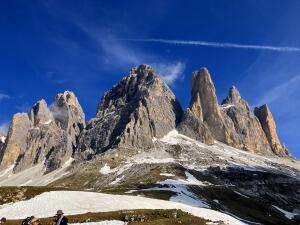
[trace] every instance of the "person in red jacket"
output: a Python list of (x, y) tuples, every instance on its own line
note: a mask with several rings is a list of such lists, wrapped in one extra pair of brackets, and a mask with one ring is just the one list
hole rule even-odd
[(55, 225), (68, 225), (68, 221), (67, 217), (65, 217), (63, 212), (62, 210), (58, 210), (56, 214)]

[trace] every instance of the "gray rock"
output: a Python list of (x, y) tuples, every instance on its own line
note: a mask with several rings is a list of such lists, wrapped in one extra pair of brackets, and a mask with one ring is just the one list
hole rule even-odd
[(190, 109), (187, 109), (183, 116), (182, 121), (178, 126), (177, 129), (180, 133), (196, 140), (200, 141), (209, 145), (214, 144), (214, 138), (206, 124), (193, 114)]
[(263, 110), (256, 110), (260, 120), (256, 117), (246, 101), (241, 96), (239, 92), (234, 86), (230, 88), (229, 93), (225, 100), (223, 101), (221, 107), (218, 103), (215, 88), (207, 69), (203, 68), (193, 73), (192, 82), (192, 95), (188, 111), (185, 115), (181, 124), (178, 129), (182, 133), (193, 138), (197, 138), (207, 144), (212, 143), (212, 137), (216, 140), (237, 148), (265, 155), (270, 155), (274, 154), (281, 156), (287, 156), (287, 150), (281, 145), (276, 133), (275, 124), (272, 115), (266, 109), (265, 112), (258, 113)]
[(230, 89), (227, 98), (222, 102), (223, 106), (222, 108), (224, 113), (231, 119), (234, 125), (234, 128), (239, 141), (233, 145), (242, 149), (256, 153), (265, 154), (273, 154), (267, 140), (265, 133), (264, 133), (259, 121), (251, 109), (248, 104), (241, 96), (237, 88), (233, 86)]
[(266, 104), (259, 107), (255, 108), (255, 114), (258, 118), (272, 150), (274, 153), (280, 156), (289, 156), (290, 154), (287, 148), (281, 143), (277, 134), (275, 121), (273, 116), (268, 106)]
[(49, 109), (45, 100), (41, 99), (43, 100), (38, 101), (34, 106), (30, 112), (29, 116), (31, 120), (32, 122), (33, 120), (33, 126), (38, 126), (36, 125), (48, 123), (54, 119), (52, 114)]
[(182, 116), (182, 110), (180, 105), (172, 92), (166, 84), (158, 77), (150, 66), (146, 65), (141, 65), (137, 68), (133, 68), (127, 77), (123, 78), (120, 82), (104, 95), (99, 105), (96, 117), (87, 125), (87, 129), (83, 132), (80, 138), (80, 144), (77, 153), (78, 157), (86, 159), (91, 157), (95, 154), (100, 153), (114, 146), (121, 146), (127, 148), (139, 148), (143, 149), (153, 147), (152, 138), (160, 138), (176, 127)]
[(8, 165), (15, 164), (14, 168), (14, 172), (18, 172), (31, 167), (37, 164), (44, 163), (45, 168), (45, 172), (49, 172), (62, 166), (66, 161), (72, 157), (78, 141), (78, 136), (85, 126), (85, 118), (81, 107), (76, 97), (72, 92), (67, 91), (62, 94), (58, 94), (55, 99), (53, 105), (49, 108), (44, 100), (37, 102), (28, 115), (25, 113), (15, 115), (9, 130), (6, 145), (3, 147), (1, 165), (4, 167)]
[(214, 138), (219, 141), (232, 145), (237, 142), (237, 138), (234, 132), (234, 128), (233, 123), (229, 120), (224, 118), (223, 114), (218, 103), (216, 92), (215, 88), (208, 71), (206, 68), (203, 68), (198, 71), (194, 72), (192, 76), (192, 95), (189, 107), (194, 116), (205, 123)]
[(12, 121), (9, 128), (7, 136), (7, 139), (3, 147), (0, 158), (0, 167), (2, 168), (15, 164), (21, 152), (24, 152), (26, 148), (27, 144), (26, 142), (28, 131), (32, 125), (32, 121), (29, 118), (27, 113), (18, 113), (13, 116)]

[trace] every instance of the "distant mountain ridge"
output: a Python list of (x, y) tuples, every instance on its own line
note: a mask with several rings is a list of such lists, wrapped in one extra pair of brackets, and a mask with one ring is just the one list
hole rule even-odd
[(280, 141), (277, 134), (275, 121), (269, 108), (265, 105), (257, 108), (253, 111), (242, 97), (236, 87), (231, 87), (227, 96), (219, 106), (215, 88), (207, 69), (203, 68), (193, 73), (190, 106), (184, 111), (173, 93), (149, 65), (141, 65), (130, 71), (129, 75), (125, 77), (108, 92), (104, 95), (99, 104), (96, 117), (86, 124), (84, 113), (74, 93), (69, 91), (57, 95), (53, 104), (49, 108), (44, 100), (38, 101), (29, 113), (18, 113), (14, 115), (5, 142), (0, 144), (0, 168), (5, 168), (14, 164), (14, 172), (18, 172), (38, 164), (43, 163), (47, 173), (59, 168), (72, 157), (78, 160), (89, 160), (98, 154), (117, 147), (127, 148), (146, 149), (152, 148), (154, 139), (163, 137), (172, 130), (177, 129), (180, 133), (207, 144), (212, 144), (216, 141), (250, 152), (269, 156), (289, 157), (290, 153)]

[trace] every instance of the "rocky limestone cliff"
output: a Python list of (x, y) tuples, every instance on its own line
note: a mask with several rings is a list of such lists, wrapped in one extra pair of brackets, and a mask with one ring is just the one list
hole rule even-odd
[(235, 144), (238, 145), (240, 149), (242, 149), (257, 153), (266, 154), (272, 154), (271, 148), (268, 143), (266, 136), (258, 119), (254, 114), (254, 113), (247, 103), (241, 96), (237, 88), (233, 86), (229, 90), (228, 96), (222, 103), (222, 108), (224, 113), (231, 119), (234, 124), (235, 131), (239, 141), (240, 142)]
[(0, 163), (1, 168), (3, 168), (11, 165), (15, 163), (17, 160), (21, 152), (25, 151), (27, 143), (26, 142), (27, 135), (28, 131), (32, 125), (32, 121), (29, 118), (28, 114), (26, 113), (18, 113), (13, 116), (12, 121), (9, 128), (7, 136), (7, 139), (1, 153), (0, 159), (1, 165)]
[(255, 114), (249, 106), (247, 102), (242, 98), (238, 90), (234, 86), (230, 88), (228, 95), (220, 107), (218, 102), (214, 85), (207, 68), (203, 68), (198, 71), (194, 72), (192, 76), (192, 88), (190, 105), (178, 128), (180, 132), (195, 139), (199, 140), (207, 144), (211, 144), (216, 140), (237, 148), (265, 155), (270, 155), (275, 154), (281, 156), (286, 156), (285, 149), (280, 143), (276, 134), (275, 123), (270, 113), (259, 113), (262, 111), (257, 109)]
[(44, 163), (46, 172), (54, 170), (62, 166), (73, 154), (73, 152), (77, 145), (77, 138), (85, 125), (85, 120), (83, 111), (76, 97), (72, 92), (67, 91), (62, 94), (58, 94), (53, 104), (50, 109), (44, 100), (37, 102), (29, 113), (16, 114), (13, 119), (8, 134), (6, 143), (2, 150), (3, 154), (1, 162), (1, 167), (14, 164), (14, 171), (16, 172), (21, 171), (37, 164)]
[(192, 76), (192, 86), (191, 99), (190, 103), (189, 108), (191, 112), (199, 121), (199, 123), (203, 123), (209, 128), (210, 132), (214, 139), (234, 146), (235, 143), (237, 143), (237, 137), (235, 136), (233, 123), (231, 121), (224, 117), (221, 109), (218, 103), (216, 92), (215, 88), (210, 75), (206, 68), (203, 68), (198, 71), (194, 72)]
[(45, 100), (38, 101), (29, 113), (18, 113), (14, 115), (4, 144), (0, 139), (0, 169), (13, 165), (15, 172), (19, 172), (38, 164), (44, 164), (45, 172), (49, 172), (59, 168), (72, 157), (83, 160), (91, 159), (97, 154), (116, 147), (142, 150), (154, 147), (153, 141), (163, 137), (174, 129), (185, 135), (210, 145), (218, 141), (240, 149), (264, 155), (275, 155), (283, 157), (289, 156), (289, 152), (281, 143), (277, 135), (275, 122), (269, 108), (265, 105), (252, 111), (248, 104), (241, 96), (236, 87), (230, 88), (228, 95), (224, 101), (219, 105), (214, 84), (207, 69), (203, 68), (193, 73), (192, 80), (191, 100), (188, 108), (183, 112), (181, 107), (175, 96), (166, 84), (155, 73), (149, 65), (141, 65), (131, 70), (128, 76), (124, 77), (120, 82), (104, 95), (99, 104), (96, 116), (85, 127), (85, 118), (84, 113), (74, 93), (67, 91), (56, 96), (53, 104), (49, 108)]
[(181, 123), (178, 125), (177, 129), (180, 133), (185, 135), (189, 137), (207, 144), (210, 145), (214, 144), (214, 138), (212, 134), (207, 125), (196, 116), (192, 113), (192, 111), (188, 108), (184, 113)]
[(254, 113), (255, 111), (255, 114), (258, 118), (261, 124), (266, 136), (271, 148), (274, 153), (280, 156), (289, 156), (289, 152), (285, 146), (281, 143), (277, 134), (275, 121), (271, 112), (268, 106), (266, 104), (259, 107), (255, 108)]
[(86, 129), (82, 134), (80, 138), (80, 143), (77, 154), (81, 158), (90, 158), (95, 154), (100, 153), (114, 146), (119, 146), (131, 148), (139, 148), (143, 149), (153, 147), (153, 138), (161, 138), (176, 127), (182, 116), (182, 109), (175, 96), (166, 84), (158, 77), (150, 66), (146, 65), (141, 65), (131, 70), (128, 76), (124, 78), (108, 92), (103, 97), (99, 105), (96, 117), (88, 124)]

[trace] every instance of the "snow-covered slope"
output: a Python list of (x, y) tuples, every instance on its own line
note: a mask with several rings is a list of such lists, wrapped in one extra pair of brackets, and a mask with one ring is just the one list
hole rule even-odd
[(83, 223), (69, 224), (72, 225), (127, 225), (124, 222), (120, 221), (113, 220), (111, 221), (107, 221), (95, 222)]
[(54, 171), (46, 174), (44, 175), (45, 170), (44, 169), (44, 164), (42, 163), (15, 174), (13, 172), (14, 165), (9, 166), (8, 168), (2, 171), (0, 171), (0, 186), (44, 186), (61, 178), (64, 176), (69, 174), (68, 169), (71, 164), (73, 161), (72, 157), (69, 160), (65, 162), (63, 166), (61, 168)]
[(199, 217), (214, 221), (223, 221), (229, 225), (242, 225), (243, 223), (229, 215), (209, 209), (203, 208), (192, 207), (184, 204), (135, 196), (114, 195), (89, 192), (55, 191), (53, 192), (47, 192), (37, 196), (32, 199), (11, 204), (8, 204), (0, 206), (0, 215), (8, 218), (9, 219), (19, 219), (24, 218), (29, 215), (34, 215), (40, 218), (50, 217), (53, 216), (58, 208), (63, 209), (67, 215), (72, 215), (81, 214), (89, 212), (104, 212), (124, 210), (141, 209), (180, 209)]
[[(102, 175), (117, 175), (119, 179), (121, 174), (132, 166), (138, 164), (152, 164), (179, 163), (189, 169), (202, 170), (212, 167), (225, 167), (232, 166), (241, 167), (247, 170), (261, 170), (274, 171), (287, 174), (300, 179), (300, 162), (291, 158), (273, 157), (268, 157), (262, 156), (234, 148), (219, 142), (215, 142), (215, 144), (210, 146), (178, 133), (175, 129), (161, 139), (153, 139), (154, 144), (154, 148), (148, 151), (138, 152), (131, 157), (126, 158), (125, 163), (120, 162), (119, 167), (111, 169), (109, 164), (103, 165), (99, 170)], [(70, 174), (68, 168), (72, 162), (71, 158), (60, 169), (43, 176), (43, 165), (41, 164), (16, 174), (12, 174), (12, 166), (0, 171), (0, 186), (23, 186), (21, 185), (36, 186), (47, 185), (58, 179)], [(172, 149), (175, 145), (180, 147), (180, 154), (174, 155)], [(112, 156), (117, 159), (124, 156), (124, 152), (120, 152), (116, 156)], [(105, 154), (115, 154), (109, 151)], [(117, 185), (117, 181), (112, 183)]]

